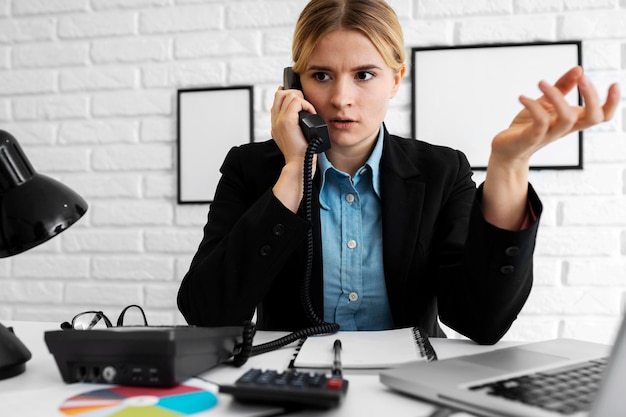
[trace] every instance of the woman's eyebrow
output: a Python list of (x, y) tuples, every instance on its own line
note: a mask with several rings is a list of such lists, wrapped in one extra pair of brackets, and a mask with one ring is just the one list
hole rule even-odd
[[(378, 70), (382, 69), (377, 65), (371, 64), (366, 64), (364, 65), (360, 65), (351, 69), (353, 72), (373, 70)], [(332, 68), (330, 67), (323, 66), (317, 65), (311, 65), (305, 70), (310, 71), (317, 71), (332, 72)]]
[(353, 68), (353, 71), (357, 72), (358, 71), (378, 70), (382, 69), (378, 66), (373, 64), (367, 64), (369, 65), (364, 65)]

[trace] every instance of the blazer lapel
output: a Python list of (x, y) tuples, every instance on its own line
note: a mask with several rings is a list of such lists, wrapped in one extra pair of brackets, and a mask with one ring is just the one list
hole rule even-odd
[[(400, 306), (404, 304), (393, 298), (401, 297), (403, 285), (406, 280), (412, 257), (417, 253), (416, 248), (422, 213), (426, 185), (420, 177), (420, 170), (414, 165), (414, 160), (409, 157), (399, 142), (390, 138), (386, 131), (385, 141), (381, 163), (381, 189), (383, 233), (383, 253), (385, 276), (391, 306)], [(402, 313), (393, 311), (396, 317)]]

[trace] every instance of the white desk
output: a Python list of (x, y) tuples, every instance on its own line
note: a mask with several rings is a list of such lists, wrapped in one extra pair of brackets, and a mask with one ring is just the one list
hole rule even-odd
[[(57, 408), (66, 399), (76, 394), (104, 386), (93, 384), (65, 384), (62, 380), (53, 357), (49, 352), (44, 340), (44, 331), (59, 329), (59, 323), (3, 321), (4, 326), (13, 327), (15, 333), (29, 349), (34, 357), (27, 363), (26, 373), (0, 382), (0, 417), (41, 417), (64, 416)], [(368, 374), (344, 372), (344, 376), (350, 383), (348, 394), (340, 407), (326, 411), (311, 411), (299, 412), (296, 416), (318, 416), (364, 417), (383, 415), (398, 417), (406, 416), (415, 417), (428, 416), (435, 410), (433, 406), (390, 390), (380, 383), (378, 374)], [(204, 374), (203, 377), (217, 384), (232, 383), (248, 369), (252, 367), (281, 370), (286, 369), (294, 352), (293, 346), (288, 346), (279, 350), (252, 357), (243, 367), (237, 368), (225, 365), (221, 365)], [(440, 359), (467, 354), (478, 353), (512, 344), (503, 342), (495, 346), (480, 346), (468, 341), (443, 339), (430, 339)], [(267, 407), (244, 406), (234, 403), (229, 395), (219, 394), (217, 406), (197, 416), (266, 416), (272, 414)], [(257, 344), (274, 339), (285, 334), (274, 332), (257, 332), (254, 343)]]

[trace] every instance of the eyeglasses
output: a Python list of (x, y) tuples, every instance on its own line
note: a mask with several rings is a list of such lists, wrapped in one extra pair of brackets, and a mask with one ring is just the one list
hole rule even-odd
[[(87, 330), (107, 328), (113, 327), (112, 323), (108, 317), (101, 311), (85, 311), (74, 316), (71, 322), (63, 322), (60, 327), (65, 330), (71, 329), (76, 330)], [(140, 314), (134, 314), (133, 320), (133, 324), (125, 324), (128, 326), (148, 326), (147, 320), (143, 309), (138, 305), (129, 305), (122, 310), (117, 320), (116, 325), (117, 327), (121, 327), (125, 325), (124, 322), (126, 314), (131, 308), (137, 310)], [(137, 317), (139, 317), (141, 324), (137, 324)]]

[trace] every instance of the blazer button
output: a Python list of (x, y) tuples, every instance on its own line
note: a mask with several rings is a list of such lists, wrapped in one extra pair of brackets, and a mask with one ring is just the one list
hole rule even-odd
[(520, 248), (517, 246), (511, 246), (507, 248), (506, 247), (505, 253), (506, 255), (511, 256), (515, 256), (519, 254), (520, 252)]
[(284, 234), (285, 230), (285, 226), (282, 224), (276, 224), (272, 229), (272, 233), (276, 236), (281, 236)]
[(512, 265), (505, 265), (500, 268), (500, 272), (505, 275), (507, 275), (511, 274), (515, 271), (515, 267)]
[(266, 257), (270, 255), (272, 250), (271, 246), (267, 245), (265, 245), (260, 248), (259, 252), (261, 256)]

